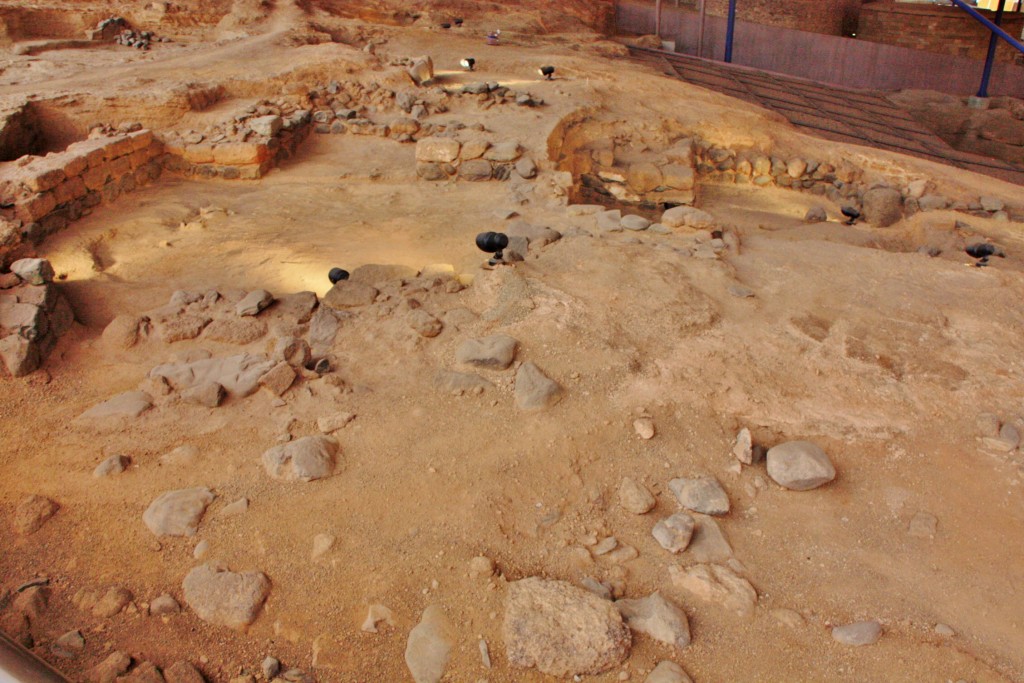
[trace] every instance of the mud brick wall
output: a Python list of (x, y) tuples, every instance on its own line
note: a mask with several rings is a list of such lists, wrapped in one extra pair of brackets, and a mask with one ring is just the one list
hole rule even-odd
[[(743, 0), (737, 4), (737, 18), (744, 20), (764, 24), (830, 35), (845, 35), (857, 27), (857, 15), (863, 0)], [(707, 0), (707, 13), (718, 16), (726, 16), (728, 12), (728, 0)]]
[[(982, 59), (986, 57), (990, 34), (988, 30), (963, 11), (956, 7), (927, 4), (883, 2), (875, 2), (864, 5), (861, 9), (857, 37), (863, 40), (894, 45), (919, 50)], [(1009, 12), (1003, 16), (1002, 28), (1014, 36), (1020, 36), (1024, 25), (1024, 14)], [(999, 41), (997, 60), (1013, 63), (1016, 52), (1003, 41)], [(994, 20), (995, 12), (984, 10), (978, 10), (990, 20)]]
[(288, 117), (271, 117), (279, 119), (279, 123), (264, 121), (260, 128), (264, 134), (251, 135), (247, 140), (229, 139), (218, 142), (204, 140), (195, 143), (179, 138), (168, 138), (165, 142), (164, 166), (169, 171), (191, 177), (233, 179), (258, 179), (278, 164), (294, 155), (299, 146), (312, 132), (312, 117), (308, 111), (300, 111)]
[(157, 179), (162, 169), (158, 161), (163, 154), (163, 146), (148, 129), (115, 137), (98, 137), (75, 143), (62, 152), (40, 157), (27, 156), (0, 166), (0, 222), (5, 228), (5, 234), (0, 236), (0, 261), (6, 261), (22, 241), (37, 243), (48, 235), (61, 230), (95, 206), (116, 201), (120, 196)]

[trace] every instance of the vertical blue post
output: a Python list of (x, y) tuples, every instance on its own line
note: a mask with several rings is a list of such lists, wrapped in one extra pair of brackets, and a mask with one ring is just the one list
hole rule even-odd
[[(993, 66), (999, 37), (993, 32), (990, 37), (987, 56), (977, 97), (984, 98), (988, 98), (988, 86)], [(1006, 0), (1000, 0), (994, 20), (995, 26), (1000, 26), (1003, 15)]]
[(724, 61), (728, 63), (732, 62), (732, 52), (736, 13), (736, 0), (729, 0), (726, 38), (725, 39), (725, 50)]

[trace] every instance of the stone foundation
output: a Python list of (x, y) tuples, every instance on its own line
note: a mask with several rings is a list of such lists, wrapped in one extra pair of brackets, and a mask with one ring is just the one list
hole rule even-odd
[(21, 377), (37, 370), (55, 346), (59, 337), (69, 329), (74, 320), (73, 312), (68, 302), (52, 281), (52, 268), (44, 261), (45, 265), (41, 275), (26, 280), (12, 272), (0, 274), (0, 369), (15, 377)]

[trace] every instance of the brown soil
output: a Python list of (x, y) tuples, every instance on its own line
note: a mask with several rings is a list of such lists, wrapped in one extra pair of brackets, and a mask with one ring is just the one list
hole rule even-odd
[[(1020, 454), (994, 454), (981, 447), (975, 417), (986, 410), (1008, 418), (1022, 413), (1024, 225), (941, 212), (919, 214), (887, 229), (802, 223), (806, 208), (821, 203), (836, 217), (839, 207), (807, 194), (746, 186), (704, 186), (699, 203), (740, 240), (740, 249), (713, 261), (684, 256), (693, 233), (573, 236), (574, 225), (597, 233), (587, 219), (567, 216), (552, 170), (569, 121), (585, 121), (654, 149), (682, 135), (856, 164), (877, 177), (926, 179), (949, 197), (971, 202), (983, 193), (1019, 202), (1019, 187), (898, 155), (815, 140), (750, 106), (604, 56), (617, 49), (592, 35), (503, 32), (502, 47), (486, 47), (481, 35), (494, 28), (536, 26), (542, 6), (487, 8), (478, 20), (468, 6), (409, 8), (309, 2), (318, 9), (236, 3), (202, 25), (136, 24), (180, 39), (143, 53), (111, 46), (10, 57), (0, 77), (0, 94), (44, 102), (69, 138), (98, 121), (187, 129), (261, 97), (300, 92), (340, 76), (398, 84), (404, 76), (387, 59), (430, 53), (445, 85), (490, 78), (542, 96), (546, 107), (480, 109), (470, 101), (436, 119), (483, 123), (503, 139), (518, 138), (544, 170), (536, 182), (434, 184), (416, 180), (413, 145), (353, 136), (312, 136), (292, 160), (260, 181), (163, 180), (70, 226), (38, 248), (60, 274), (80, 322), (38, 374), (0, 381), (0, 596), (38, 575), (51, 578), (51, 606), (31, 625), (38, 652), (76, 680), (114, 649), (163, 667), (187, 658), (212, 682), (257, 670), (265, 655), (311, 672), (314, 640), (338, 642), (334, 667), (315, 670), (319, 681), (409, 681), (403, 656), (407, 634), (429, 604), (442, 606), (460, 634), (445, 681), (549, 681), (549, 677), (507, 666), (501, 631), (505, 582), (525, 577), (621, 579), (630, 598), (659, 590), (686, 609), (694, 643), (678, 654), (640, 634), (625, 666), (586, 681), (642, 680), (660, 659), (676, 659), (698, 681), (1016, 681), (1024, 679), (1024, 504)], [(162, 306), (174, 290), (328, 291), (327, 269), (367, 263), (450, 264), (476, 280), (455, 295), (433, 290), (414, 295), (427, 310), (451, 321), (436, 339), (419, 338), (405, 324), (403, 296), (362, 309), (342, 326), (334, 350), (347, 392), (300, 381), (277, 408), (266, 391), (215, 409), (167, 403), (128, 423), (99, 428), (74, 421), (85, 409), (142, 383), (150, 367), (197, 348), (227, 355), (240, 347), (198, 340), (114, 350), (99, 336), (110, 319)], [(721, 524), (761, 599), (752, 619), (741, 619), (678, 591), (668, 577), (673, 558), (650, 537), (654, 522), (677, 509), (667, 480), (704, 473), (720, 478), (734, 505)], [(198, 540), (234, 570), (263, 570), (274, 584), (263, 613), (245, 634), (205, 624), (190, 611), (164, 618), (145, 616), (142, 604), (167, 591), (178, 598)], [(479, 396), (442, 394), (432, 386), (436, 370), (451, 368), (459, 340), (499, 332), (520, 339), (519, 360), (532, 360), (567, 389), (559, 405), (539, 413), (521, 413), (512, 401), (512, 371), (486, 374), (497, 386)], [(839, 473), (832, 485), (801, 494), (768, 484), (763, 465), (732, 472), (731, 439), (745, 425), (766, 446), (790, 439), (813, 440), (829, 453)], [(316, 418), (341, 411), (358, 415), (338, 436), (343, 450), (338, 475), (318, 482), (285, 484), (268, 479), (259, 456), (282, 436), (317, 434)], [(515, 267), (482, 272), (474, 234), (502, 228), (498, 208), (570, 234)], [(154, 539), (141, 514), (162, 491), (202, 485), (218, 493), (195, 539)], [(106, 620), (78, 611), (70, 600), (79, 589), (126, 585), (139, 607)], [(16, 536), (5, 520), (28, 493), (50, 496), (62, 509), (33, 536)], [(578, 551), (590, 534), (615, 536), (640, 552), (624, 566), (580, 562)], [(850, 649), (831, 640), (829, 626), (869, 618), (882, 620), (886, 633), (875, 646)], [(990, 268), (971, 268), (958, 218), (1007, 250)], [(657, 509), (640, 517), (619, 508), (616, 491), (626, 475), (657, 493)], [(224, 103), (194, 113), (176, 93), (190, 82), (224, 86)], [(86, 651), (73, 660), (53, 657), (48, 643), (73, 628), (85, 635)], [(375, 635), (359, 631), (368, 604), (391, 608), (397, 625)], [(90, 476), (97, 462), (121, 452), (134, 461), (128, 473), (103, 480)], [(908, 521), (922, 509), (940, 520), (934, 540), (908, 536)], [(467, 563), (479, 554), (495, 560), (499, 577), (470, 578)], [(200, 449), (195, 462), (169, 465), (160, 458), (183, 444)], [(323, 532), (338, 537), (327, 556), (311, 562), (312, 538)], [(658, 435), (642, 442), (631, 424), (642, 413), (653, 417)], [(436, 28), (437, 20), (457, 10), (468, 18), (461, 34)], [(251, 503), (246, 515), (219, 518), (218, 509), (244, 495)], [(786, 627), (772, 615), (780, 607), (800, 612), (805, 623)], [(477, 639), (489, 642), (495, 668), (482, 668)], [(460, 73), (458, 59), (476, 55), (480, 73)], [(558, 79), (539, 81), (537, 65), (555, 63)], [(729, 295), (736, 283), (755, 290), (753, 299)], [(916, 252), (935, 244), (945, 249), (937, 259)], [(360, 50), (367, 40), (379, 41), (376, 57)], [(935, 634), (937, 622), (952, 626), (955, 637)], [(580, 25), (566, 11), (556, 29)]]

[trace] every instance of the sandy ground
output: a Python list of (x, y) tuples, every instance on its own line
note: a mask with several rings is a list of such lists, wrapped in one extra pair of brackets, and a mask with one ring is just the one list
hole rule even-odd
[[(163, 667), (187, 658), (213, 682), (256, 670), (266, 654), (308, 671), (316, 638), (337, 642), (334, 667), (316, 670), (318, 681), (410, 680), (403, 658), (406, 636), (427, 605), (441, 605), (457, 626), (458, 640), (445, 681), (553, 681), (506, 665), (501, 629), (506, 581), (537, 575), (572, 581), (622, 579), (630, 598), (661, 590), (689, 614), (694, 643), (679, 653), (638, 635), (626, 665), (587, 681), (640, 680), (662, 658), (678, 660), (697, 681), (1024, 681), (1024, 510), (1019, 457), (980, 448), (975, 418), (985, 410), (1009, 417), (1024, 413), (1022, 225), (932, 211), (883, 230), (801, 222), (811, 195), (740, 186), (702, 188), (701, 205), (741, 239), (741, 249), (718, 261), (685, 257), (690, 234), (573, 235), (572, 227), (593, 228), (538, 191), (518, 205), (508, 184), (429, 184), (414, 179), (413, 146), (349, 136), (313, 136), (297, 157), (259, 182), (187, 181), (170, 177), (82, 220), (39, 248), (60, 273), (81, 325), (64, 339), (42, 373), (1, 384), (0, 507), (5, 517), (26, 493), (49, 495), (62, 509), (38, 533), (22, 538), (0, 524), (0, 592), (43, 574), (51, 579), (51, 606), (33, 626), (38, 652), (76, 679), (114, 648)], [(348, 393), (299, 382), (277, 407), (267, 391), (212, 409), (174, 403), (107, 429), (73, 420), (97, 402), (137, 386), (152, 366), (196, 348), (235, 353), (239, 347), (199, 340), (112, 350), (99, 336), (113, 316), (160, 307), (176, 289), (328, 290), (327, 269), (389, 262), (418, 267), (443, 262), (476, 277), (472, 288), (418, 294), (426, 309), (451, 321), (436, 339), (420, 339), (404, 324), (399, 300), (372, 305), (342, 325), (334, 350)], [(812, 140), (735, 101), (552, 43), (483, 53), (479, 42), (416, 29), (389, 29), (387, 53), (432, 55), (441, 69), (473, 47), (489, 57), (482, 76), (525, 85), (550, 102), (539, 111), (480, 112), (472, 107), (443, 115), (517, 137), (541, 161), (558, 120), (581, 107), (593, 107), (614, 124), (658, 136), (689, 129), (727, 144), (773, 142), (796, 152), (842, 156), (881, 173), (930, 178), (954, 197), (993, 192), (1012, 198), (1019, 188), (914, 160)], [(676, 561), (649, 534), (654, 522), (677, 509), (667, 480), (699, 473), (718, 476), (734, 505), (721, 525), (761, 600), (751, 620), (691, 599), (672, 585), (667, 568)], [(126, 585), (140, 605), (167, 591), (178, 597), (198, 540), (210, 543), (208, 558), (267, 573), (274, 585), (263, 612), (246, 635), (207, 624), (188, 611), (161, 619), (137, 611), (102, 620), (77, 610), (70, 599), (81, 588)], [(365, 56), (341, 44), (286, 48), (272, 33), (225, 44), (176, 46), (129, 66), (158, 96), (192, 68), (253, 94), (269, 62), (281, 73), (331, 74), (331, 64), (361, 64)], [(499, 331), (520, 339), (519, 359), (533, 361), (567, 389), (560, 404), (536, 415), (518, 412), (511, 395), (512, 371), (487, 374), (497, 387), (479, 396), (451, 396), (433, 388), (435, 371), (452, 367), (458, 341)], [(730, 441), (743, 425), (763, 444), (810, 439), (828, 451), (840, 475), (815, 492), (795, 493), (769, 484), (762, 464), (735, 473)], [(305, 485), (269, 480), (258, 457), (282, 437), (317, 433), (316, 418), (340, 411), (358, 415), (341, 433), (342, 465), (335, 477)], [(39, 55), (39, 80), (16, 58), (6, 73), (28, 78), (4, 92), (81, 90), (90, 103), (128, 71), (103, 49)], [(502, 225), (493, 212), (510, 208), (570, 235), (510, 270), (482, 271), (472, 236)], [(202, 485), (218, 493), (195, 539), (157, 539), (142, 525), (141, 512), (162, 491)], [(933, 259), (915, 251), (924, 244), (954, 243), (957, 218), (999, 242), (1009, 255), (983, 270), (954, 248)], [(638, 549), (639, 557), (623, 566), (582, 562), (578, 552), (590, 534), (614, 536)], [(886, 635), (874, 646), (850, 649), (831, 640), (829, 626), (869, 618), (881, 620)], [(640, 517), (618, 507), (616, 490), (626, 475), (657, 493), (657, 509)], [(87, 648), (77, 659), (55, 659), (47, 644), (70, 629), (82, 629)], [(397, 624), (373, 635), (358, 629), (373, 602), (390, 607)], [(128, 473), (98, 481), (90, 472), (104, 457), (121, 452), (134, 461)], [(935, 539), (912, 538), (907, 523), (920, 510), (939, 518)], [(494, 559), (500, 574), (491, 579), (469, 577), (468, 561), (479, 554)], [(537, 83), (534, 64), (557, 59), (563, 81)], [(338, 538), (328, 555), (311, 561), (312, 538), (323, 532)], [(654, 418), (657, 436), (639, 440), (631, 424), (642, 413)], [(244, 495), (251, 503), (245, 516), (218, 517), (218, 509)], [(199, 454), (185, 463), (161, 458), (184, 444)], [(774, 616), (779, 608), (799, 611), (804, 622), (788, 627)], [(477, 639), (489, 642), (495, 668), (482, 667)], [(736, 283), (754, 290), (752, 299), (728, 294)], [(953, 627), (952, 638), (935, 634), (938, 622)], [(237, 58), (258, 47), (253, 63)]]

